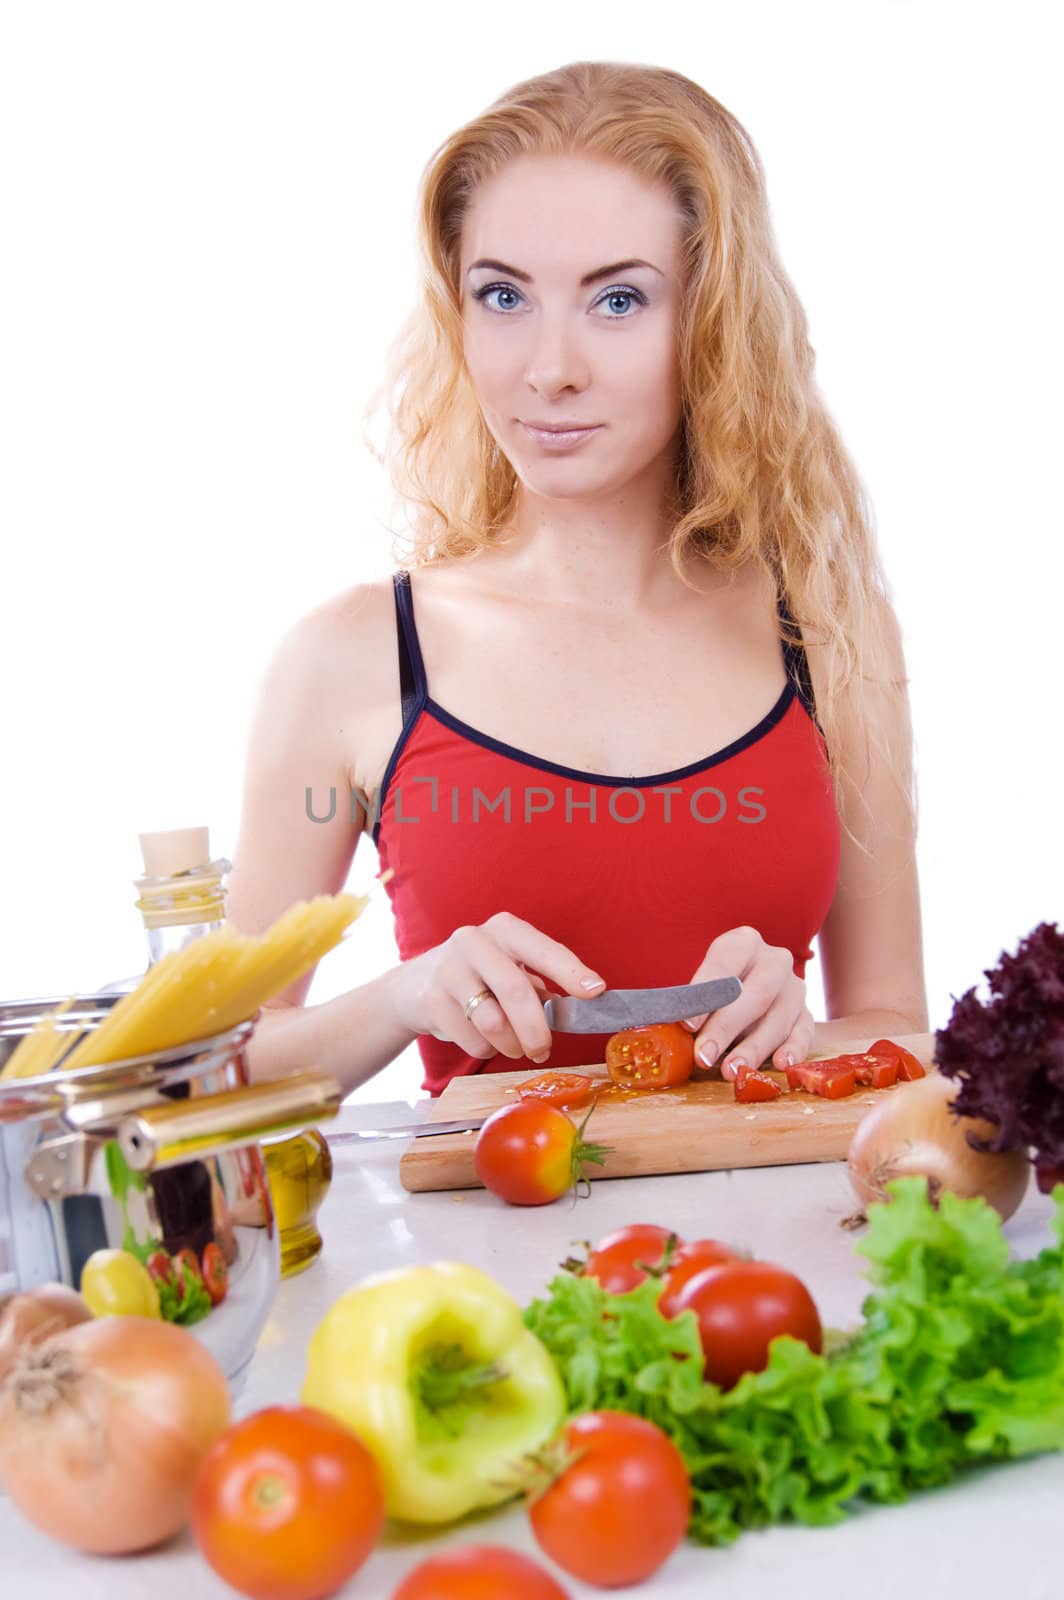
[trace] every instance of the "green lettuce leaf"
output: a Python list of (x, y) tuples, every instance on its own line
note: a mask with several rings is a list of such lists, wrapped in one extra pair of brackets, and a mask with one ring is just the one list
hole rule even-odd
[(661, 1284), (651, 1278), (626, 1295), (607, 1295), (594, 1280), (561, 1273), (525, 1311), (526, 1322), (552, 1353), (565, 1383), (571, 1416), (592, 1409), (619, 1409), (647, 1417), (669, 1432), (686, 1459), (694, 1490), (691, 1537), (708, 1544), (728, 1544), (744, 1530), (787, 1520), (822, 1526), (842, 1520), (857, 1500), (899, 1503), (915, 1490), (945, 1483), (968, 1464), (1064, 1447), (1064, 1185), (1055, 1190), (1054, 1245), (1029, 1262), (1012, 1262), (998, 1215), (986, 1202), (943, 1195), (938, 1210), (929, 1203), (925, 1179), (915, 1176), (889, 1184), (890, 1202), (869, 1207), (869, 1234), (856, 1248), (870, 1262), (862, 1326), (846, 1337), (828, 1330), (825, 1356), (788, 1337), (775, 1340), (765, 1372), (745, 1375), (729, 1393), (703, 1380), (697, 1321), (689, 1311), (670, 1322), (656, 1310)]

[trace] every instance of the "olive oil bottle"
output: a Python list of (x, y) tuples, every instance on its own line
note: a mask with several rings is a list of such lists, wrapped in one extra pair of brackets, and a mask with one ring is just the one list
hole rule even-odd
[[(134, 880), (138, 895), (137, 904), (147, 935), (150, 967), (168, 953), (225, 925), (224, 876), (232, 867), (226, 858), (210, 859), (207, 827), (145, 833), (138, 835), (146, 875)], [(292, 1276), (312, 1264), (323, 1248), (315, 1218), (332, 1180), (332, 1162), (328, 1144), (317, 1129), (260, 1140), (279, 1232), (282, 1276)], [(112, 990), (134, 986), (138, 978), (112, 985)]]

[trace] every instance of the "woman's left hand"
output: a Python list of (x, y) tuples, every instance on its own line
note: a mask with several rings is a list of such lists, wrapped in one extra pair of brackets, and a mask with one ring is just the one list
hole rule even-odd
[(773, 1068), (784, 1070), (790, 1057), (794, 1063), (804, 1060), (815, 1044), (815, 1023), (805, 1003), (806, 983), (794, 974), (791, 950), (766, 944), (755, 928), (744, 926), (729, 930), (713, 941), (690, 983), (726, 976), (738, 976), (744, 989), (739, 998), (711, 1013), (684, 1020), (696, 1034), (695, 1053), (702, 1066), (712, 1066), (734, 1043), (734, 1049), (721, 1062), (721, 1076), (732, 1081), (741, 1063), (757, 1068), (771, 1055)]

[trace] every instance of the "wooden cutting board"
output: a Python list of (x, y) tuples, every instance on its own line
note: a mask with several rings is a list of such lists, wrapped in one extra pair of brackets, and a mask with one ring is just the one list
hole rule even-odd
[[(836, 1102), (803, 1092), (785, 1093), (776, 1100), (753, 1105), (736, 1102), (732, 1083), (706, 1078), (666, 1090), (601, 1100), (588, 1124), (587, 1137), (612, 1147), (602, 1167), (590, 1167), (593, 1177), (620, 1177), (844, 1160), (853, 1134), (863, 1115), (886, 1094), (905, 1092), (905, 1084), (884, 1090), (862, 1089)], [(415, 1138), (400, 1160), (400, 1179), (406, 1189), (413, 1192), (480, 1187), (472, 1161), (476, 1132)], [(486, 1115), (517, 1098), (517, 1086), (538, 1072), (481, 1073), (452, 1080), (432, 1105), (431, 1121), (445, 1121)], [(897, 1036), (897, 1040), (932, 1071), (934, 1033)], [(604, 1062), (572, 1069), (608, 1083)], [(873, 1040), (866, 1038), (840, 1045), (832, 1055), (866, 1050)], [(786, 1087), (785, 1075), (770, 1071), (770, 1075)]]

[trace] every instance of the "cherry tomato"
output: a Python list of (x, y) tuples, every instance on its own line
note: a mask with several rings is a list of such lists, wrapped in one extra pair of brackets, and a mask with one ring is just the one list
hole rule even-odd
[(896, 1059), (898, 1064), (898, 1076), (900, 1081), (913, 1081), (926, 1076), (926, 1069), (915, 1055), (903, 1047), (888, 1039), (878, 1039), (869, 1048), (869, 1054), (885, 1056), (891, 1059)]
[(186, 1268), (192, 1275), (194, 1280), (202, 1281), (200, 1262), (194, 1250), (188, 1247), (180, 1249), (173, 1258), (178, 1290), (178, 1298), (183, 1300), (186, 1289), (184, 1272)]
[(523, 1099), (538, 1099), (562, 1108), (574, 1108), (586, 1104), (597, 1090), (594, 1080), (584, 1075), (573, 1072), (551, 1071), (529, 1079), (518, 1086), (518, 1096)]
[(676, 1252), (664, 1277), (662, 1291), (658, 1299), (658, 1308), (662, 1315), (671, 1319), (676, 1313), (680, 1293), (686, 1284), (694, 1277), (714, 1266), (741, 1259), (730, 1247), (715, 1239), (704, 1239), (682, 1245)]
[(634, 1224), (620, 1229), (603, 1238), (589, 1256), (582, 1275), (595, 1278), (604, 1290), (612, 1294), (627, 1293), (648, 1276), (638, 1263), (655, 1267), (662, 1261), (670, 1237), (679, 1245), (678, 1237), (665, 1228), (650, 1224)]
[(547, 1555), (572, 1576), (595, 1586), (610, 1587), (638, 1584), (658, 1569), (682, 1541), (689, 1521), (691, 1502), (689, 1474), (679, 1449), (662, 1429), (648, 1420), (624, 1413), (604, 1411), (581, 1414), (566, 1426), (562, 1439), (572, 1458), (546, 1490), (529, 1503), (529, 1517), (536, 1540)]
[(826, 1098), (837, 1099), (854, 1093), (856, 1088), (856, 1073), (851, 1065), (835, 1064), (830, 1061), (807, 1061), (786, 1067), (787, 1080), (791, 1089), (800, 1089)]
[(605, 1148), (583, 1144), (578, 1129), (565, 1112), (542, 1101), (526, 1099), (504, 1106), (490, 1116), (479, 1131), (474, 1150), (475, 1171), (485, 1187), (512, 1205), (537, 1205), (552, 1202), (572, 1188), (583, 1174), (583, 1161), (601, 1161)]
[(677, 1021), (649, 1025), (620, 1031), (608, 1039), (605, 1052), (607, 1069), (612, 1080), (621, 1086), (648, 1089), (660, 1089), (683, 1083), (691, 1077), (694, 1061), (694, 1036)]
[(225, 1299), (228, 1286), (228, 1270), (224, 1255), (216, 1242), (212, 1241), (205, 1246), (202, 1257), (202, 1276), (205, 1287), (213, 1305), (218, 1305)]
[(571, 1600), (567, 1593), (554, 1578), (530, 1558), (513, 1549), (487, 1545), (467, 1545), (445, 1550), (429, 1558), (413, 1570), (393, 1593), (392, 1600), (499, 1600), (500, 1594), (508, 1600)]
[(746, 1371), (762, 1371), (768, 1363), (770, 1343), (784, 1333), (804, 1341), (816, 1354), (822, 1350), (822, 1327), (816, 1305), (801, 1280), (788, 1271), (765, 1262), (737, 1261), (713, 1267), (689, 1279), (677, 1296), (676, 1313), (693, 1309), (698, 1320), (707, 1379), (726, 1389), (732, 1387)]
[(734, 1081), (736, 1101), (746, 1103), (774, 1100), (782, 1094), (781, 1086), (765, 1074), (751, 1067), (747, 1066), (739, 1069)]
[(254, 1600), (318, 1600), (340, 1588), (367, 1558), (377, 1542), (385, 1517), (383, 1490), (376, 1461), (358, 1437), (339, 1421), (313, 1408), (297, 1405), (280, 1405), (264, 1408), (228, 1428), (208, 1453), (195, 1481), (191, 1511), (191, 1529), (207, 1562), (221, 1578)]
[(146, 1262), (147, 1270), (157, 1285), (176, 1283), (176, 1274), (173, 1261), (168, 1252), (163, 1249), (158, 1249), (150, 1254)]

